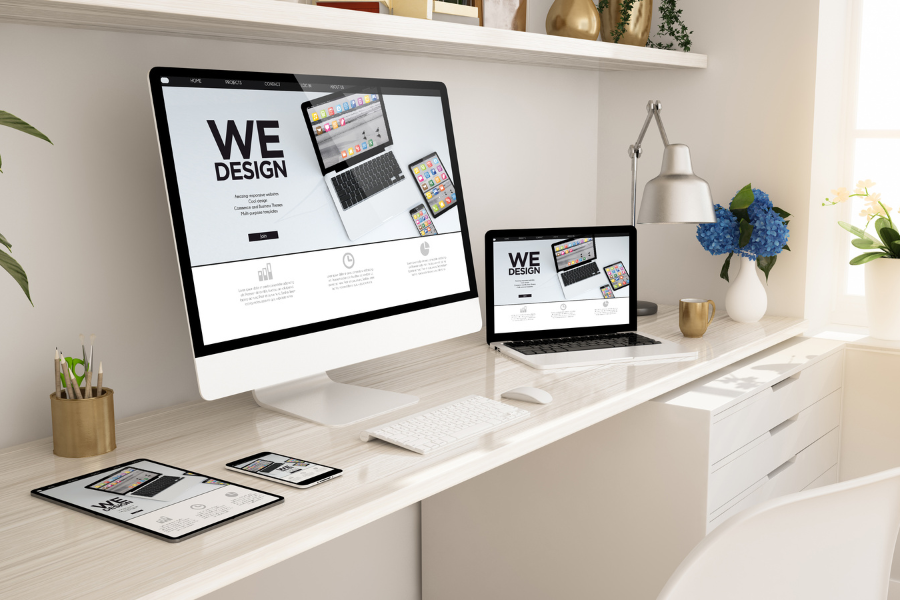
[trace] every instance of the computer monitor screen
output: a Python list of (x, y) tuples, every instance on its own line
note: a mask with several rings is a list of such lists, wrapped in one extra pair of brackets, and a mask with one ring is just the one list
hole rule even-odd
[(518, 333), (532, 336), (534, 332), (570, 332), (601, 327), (610, 331), (627, 329), (632, 322), (634, 251), (634, 229), (627, 227), (592, 227), (561, 230), (525, 230), (488, 232), (486, 238), (489, 260), (489, 335), (505, 340), (514, 339)]
[(200, 357), (384, 318), (477, 297), (465, 216), (465, 209), (445, 87), (440, 83), (158, 68), (151, 71), (150, 81), (195, 357)]

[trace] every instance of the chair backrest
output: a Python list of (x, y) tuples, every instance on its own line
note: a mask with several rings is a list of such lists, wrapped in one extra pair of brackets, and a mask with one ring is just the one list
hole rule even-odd
[(740, 513), (716, 529), (695, 547), (673, 574), (659, 596), (661, 600), (886, 600), (892, 559), (900, 525), (900, 469), (893, 469), (873, 475), (775, 499)]

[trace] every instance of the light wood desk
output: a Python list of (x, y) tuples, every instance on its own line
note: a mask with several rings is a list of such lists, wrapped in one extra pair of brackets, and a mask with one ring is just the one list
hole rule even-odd
[[(122, 600), (137, 598), (196, 598), (380, 518), (803, 332), (806, 323), (800, 319), (767, 317), (757, 324), (738, 324), (726, 318), (715, 319), (704, 339), (683, 340), (700, 353), (698, 361), (629, 367), (621, 366), (542, 374), (487, 348), (480, 333), (335, 371), (331, 375), (338, 381), (420, 395), (419, 404), (364, 423), (338, 429), (316, 426), (256, 407), (248, 394), (214, 402), (199, 402), (140, 416), (117, 425), (118, 449), (108, 454), (87, 459), (67, 459), (54, 456), (49, 438), (0, 452), (0, 598), (84, 598)], [(149, 458), (286, 496), (285, 503), (178, 544), (170, 544), (29, 496), (33, 488), (138, 458)], [(358, 436), (361, 429), (473, 393), (497, 399), (504, 390), (523, 385), (541, 387), (552, 394), (555, 402), (544, 406), (516, 403), (532, 412), (531, 417), (452, 450), (427, 458), (378, 441), (363, 444)], [(224, 462), (262, 450), (276, 451), (344, 468), (345, 476), (310, 490), (298, 490), (224, 470)], [(640, 318), (640, 330), (665, 338), (682, 341), (674, 307), (661, 307), (658, 316)]]

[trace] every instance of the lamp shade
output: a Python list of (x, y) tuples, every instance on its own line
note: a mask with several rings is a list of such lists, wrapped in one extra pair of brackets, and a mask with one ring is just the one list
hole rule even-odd
[(682, 144), (670, 144), (665, 147), (660, 175), (648, 182), (644, 189), (638, 220), (638, 223), (711, 223), (716, 221), (711, 192), (708, 183), (693, 173), (689, 148)]

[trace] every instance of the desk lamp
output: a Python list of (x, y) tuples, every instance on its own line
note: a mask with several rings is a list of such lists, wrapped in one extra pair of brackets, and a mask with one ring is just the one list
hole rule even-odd
[[(639, 223), (673, 223), (695, 224), (716, 222), (716, 216), (708, 183), (693, 173), (689, 148), (682, 144), (670, 144), (660, 118), (661, 102), (649, 101), (647, 105), (647, 116), (635, 145), (629, 146), (629, 156), (632, 160), (632, 225)], [(660, 175), (648, 182), (644, 188), (639, 218), (637, 216), (636, 196), (637, 192), (637, 164), (642, 152), (641, 143), (647, 131), (651, 118), (655, 118), (665, 148)], [(637, 300), (637, 312), (639, 316), (656, 314), (658, 308), (655, 303)]]

